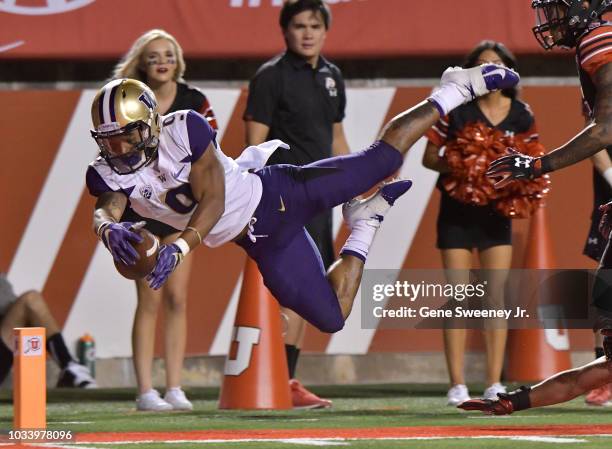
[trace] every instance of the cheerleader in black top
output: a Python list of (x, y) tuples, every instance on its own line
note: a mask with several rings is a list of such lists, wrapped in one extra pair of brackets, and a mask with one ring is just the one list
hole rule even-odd
[[(459, 107), (443, 118), (427, 133), (428, 143), (423, 159), (424, 166), (441, 173), (438, 183), (442, 195), (437, 223), (437, 246), (441, 252), (444, 267), (447, 271), (448, 282), (469, 283), (469, 271), (472, 267), (472, 250), (477, 249), (481, 268), (497, 270), (489, 283), (489, 291), (503, 292), (503, 288), (512, 258), (511, 233), (511, 220), (497, 212), (492, 206), (467, 204), (451, 197), (443, 187), (444, 178), (450, 173), (450, 168), (443, 154), (444, 147), (455, 139), (459, 133), (476, 124), (499, 130), (528, 142), (538, 139), (533, 116), (527, 104), (516, 99), (517, 90), (511, 89), (492, 93), (475, 101)], [(464, 376), (464, 356), (467, 330), (446, 328), (444, 332), (445, 353), (451, 386), (448, 393), (448, 405), (456, 405), (470, 398)], [(487, 388), (483, 395), (488, 398), (496, 398), (497, 393), (505, 391), (505, 387), (500, 383), (507, 335), (507, 330), (503, 323), (496, 323), (493, 328), (484, 330), (487, 356)], [(499, 43), (491, 41), (482, 41), (467, 57), (463, 67), (471, 67), (486, 63), (502, 64), (516, 69), (516, 60), (506, 47)], [(503, 293), (496, 299), (503, 302)]]
[[(137, 409), (147, 411), (192, 410), (192, 405), (181, 389), (181, 377), (186, 343), (187, 325), (186, 307), (189, 276), (193, 259), (188, 255), (181, 264), (170, 276), (167, 283), (159, 290), (152, 290), (145, 280), (136, 280), (138, 302), (132, 332), (133, 358), (138, 386)], [(216, 118), (206, 96), (198, 89), (190, 86), (184, 82), (185, 63), (181, 47), (173, 36), (162, 30), (150, 30), (137, 39), (123, 59), (115, 68), (112, 78), (132, 78), (145, 82), (154, 92), (162, 115), (179, 110), (190, 109), (201, 113), (213, 128), (217, 129)], [(165, 311), (164, 330), (164, 347), (166, 374), (166, 393), (163, 399), (152, 385), (152, 370), (157, 312), (160, 303), (164, 304)], [(141, 217), (128, 207), (121, 221), (147, 221), (146, 228), (161, 238), (162, 243), (172, 242), (178, 237), (177, 230), (163, 223)]]

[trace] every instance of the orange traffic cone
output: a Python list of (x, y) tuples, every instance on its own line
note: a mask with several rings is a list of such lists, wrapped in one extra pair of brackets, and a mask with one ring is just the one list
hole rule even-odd
[[(507, 347), (507, 368), (505, 372), (505, 379), (513, 381), (538, 381), (571, 367), (569, 348), (569, 335), (567, 330), (557, 329), (517, 329), (509, 331)], [(551, 269), (556, 268), (551, 239), (548, 232), (547, 217), (545, 207), (540, 207), (533, 215), (530, 223), (528, 244), (525, 255), (524, 264), (524, 269)]]
[(225, 363), (224, 378), (220, 394), (219, 409), (292, 409), (286, 356), (283, 343), (279, 305), (264, 284), (256, 263), (249, 258), (246, 264), (230, 349)]

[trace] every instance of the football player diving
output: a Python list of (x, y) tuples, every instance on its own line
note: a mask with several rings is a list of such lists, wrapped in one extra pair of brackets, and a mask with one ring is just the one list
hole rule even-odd
[[(532, 179), (578, 162), (612, 145), (612, 25), (602, 19), (603, 14), (612, 9), (612, 0), (532, 0), (532, 7), (536, 13), (536, 26), (532, 29), (536, 38), (545, 49), (557, 47), (576, 49), (576, 58), (585, 108), (589, 113), (591, 121), (579, 134), (562, 146), (541, 157), (531, 157), (517, 152), (501, 157), (492, 163), (487, 174), (498, 180), (495, 186), (503, 186), (515, 179)], [(612, 285), (601, 270), (609, 270), (612, 266), (612, 251), (610, 247), (610, 217), (612, 202), (602, 207), (604, 214), (600, 228), (608, 243), (598, 269), (598, 275), (594, 286), (593, 303), (597, 316), (595, 328), (601, 330), (605, 355), (584, 366), (559, 373), (530, 388), (523, 387), (511, 393), (498, 394), (498, 400), (473, 399), (460, 404), (460, 408), (467, 410), (479, 410), (489, 414), (503, 415), (525, 409), (561, 403), (612, 382)]]
[[(99, 146), (100, 156), (88, 166), (86, 177), (89, 192), (97, 198), (93, 218), (95, 231), (115, 260), (134, 265), (138, 257), (130, 243), (141, 239), (130, 222), (121, 222), (122, 213), (128, 207), (147, 219), (160, 221), (182, 232), (175, 242), (160, 247), (155, 268), (148, 277), (151, 287), (158, 289), (187, 254), (202, 243), (214, 247), (232, 241), (240, 245), (257, 264), (267, 287), (282, 305), (291, 309), (325, 333), (341, 330), (352, 308), (369, 248), (386, 212), (411, 185), (411, 181), (401, 180), (385, 184), (370, 198), (358, 200), (352, 199), (380, 183), (401, 168), (404, 153), (440, 118), (456, 107), (495, 90), (511, 87), (518, 83), (518, 74), (505, 67), (489, 64), (469, 69), (449, 68), (442, 76), (440, 85), (428, 99), (392, 119), (383, 129), (380, 139), (361, 152), (323, 160), (301, 167), (289, 165), (263, 166), (275, 148), (288, 146), (278, 140), (247, 148), (236, 161), (222, 153), (214, 131), (203, 117), (192, 111), (179, 111), (160, 117), (154, 94), (141, 82), (125, 79), (111, 81), (98, 92), (92, 104), (93, 136)], [(343, 215), (351, 231), (338, 260), (325, 273), (318, 251), (303, 227), (314, 216), (344, 202)]]

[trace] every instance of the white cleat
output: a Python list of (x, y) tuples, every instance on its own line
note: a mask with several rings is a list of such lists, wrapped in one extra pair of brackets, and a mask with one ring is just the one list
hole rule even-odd
[(507, 393), (507, 390), (505, 386), (498, 382), (493, 384), (486, 389), (485, 390), (483, 394), (483, 398), (486, 399), (493, 400), (497, 400), (498, 398), (498, 393)]
[(383, 220), (385, 215), (397, 199), (411, 188), (412, 181), (408, 180), (395, 180), (383, 185), (376, 193), (365, 199), (353, 199), (343, 205), (342, 211), (344, 219), (351, 230), (357, 221), (365, 220), (369, 225), (377, 228)]
[(173, 410), (181, 410), (188, 411), (193, 410), (193, 406), (191, 402), (187, 398), (183, 390), (179, 387), (167, 389), (163, 399), (172, 406)]
[(469, 393), (467, 386), (463, 384), (457, 384), (452, 387), (448, 390), (447, 397), (447, 404), (450, 406), (456, 406), (466, 401), (471, 399)]
[(136, 404), (137, 410), (142, 411), (154, 411), (158, 412), (169, 411), (173, 410), (173, 406), (160, 397), (159, 391), (152, 389), (138, 396), (136, 400)]

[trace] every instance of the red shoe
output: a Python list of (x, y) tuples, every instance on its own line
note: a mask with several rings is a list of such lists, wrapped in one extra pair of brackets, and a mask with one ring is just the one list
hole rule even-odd
[(593, 406), (612, 406), (612, 384), (607, 384), (603, 386), (592, 390), (586, 395), (585, 400), (585, 404)]
[(289, 384), (292, 401), (294, 409), (314, 409), (327, 408), (332, 406), (332, 401), (321, 398), (309, 391), (296, 379), (290, 379)]

